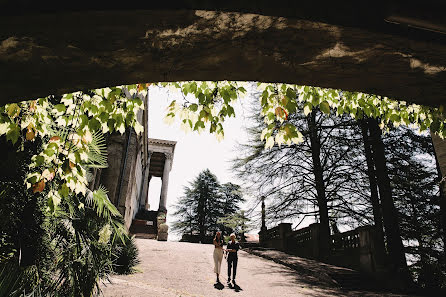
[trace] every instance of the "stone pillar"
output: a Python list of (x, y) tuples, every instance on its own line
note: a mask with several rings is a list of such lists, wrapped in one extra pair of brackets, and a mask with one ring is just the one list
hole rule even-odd
[(265, 201), (264, 203), (265, 197), (263, 196), (261, 197), (262, 203), (262, 226), (259, 233), (259, 244), (262, 246), (266, 245), (265, 244), (265, 236), (267, 231), (266, 222)]
[(315, 259), (319, 259), (320, 255), (319, 256), (320, 244), (320, 235), (319, 237), (320, 231), (320, 224), (318, 223), (314, 223), (310, 225), (309, 226), (309, 227), (311, 231), (311, 236), (312, 254), (312, 258)]
[(146, 196), (142, 196), (144, 197), (144, 201), (141, 201), (141, 208), (142, 206), (145, 210), (149, 210), (150, 208), (148, 192), (149, 192), (150, 180), (151, 182), (152, 175), (149, 175), (147, 181), (147, 185), (144, 194)]
[(158, 211), (166, 213), (167, 211), (167, 194), (168, 188), (169, 174), (171, 169), (172, 163), (172, 154), (168, 153), (165, 153), (165, 161), (162, 179), (162, 185), (160, 198), (159, 207)]
[(261, 213), (262, 222), (261, 231), (265, 231), (267, 230), (266, 223), (266, 216), (265, 201), (264, 203), (265, 198), (266, 197), (262, 196)]
[(364, 226), (356, 229), (359, 234), (359, 265), (361, 270), (371, 274), (376, 271), (375, 266), (373, 244), (373, 226)]
[(279, 250), (284, 251), (288, 250), (287, 249), (287, 237), (288, 235), (291, 231), (291, 223), (280, 223), (279, 226), (279, 231), (280, 237)]
[(140, 196), (139, 203), (139, 208), (142, 209), (148, 210), (150, 208), (148, 202), (148, 198), (149, 184), (152, 176), (150, 174), (149, 176), (150, 160), (150, 154), (151, 153), (147, 152), (148, 157), (144, 165), (144, 171)]

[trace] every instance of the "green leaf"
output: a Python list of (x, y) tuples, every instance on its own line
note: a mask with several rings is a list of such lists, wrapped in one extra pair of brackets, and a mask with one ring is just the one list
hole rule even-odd
[(291, 99), (295, 99), (296, 98), (296, 94), (295, 90), (294, 90), (291, 88), (287, 88), (286, 92), (286, 96)]
[(90, 111), (94, 114), (97, 114), (98, 112), (98, 107), (92, 104), (90, 107)]
[(190, 85), (189, 90), (190, 88), (190, 92), (195, 94), (195, 93), (197, 90), (197, 83), (195, 82), (191, 82)]
[(210, 129), (210, 133), (212, 133), (216, 131), (217, 125), (216, 127), (215, 123), (211, 123)]
[(319, 95), (318, 95), (314, 93), (311, 95), (313, 95), (312, 98), (312, 102), (311, 102), (313, 106), (317, 106), (319, 103)]
[(231, 99), (231, 97), (228, 91), (229, 90), (223, 89), (220, 92), (220, 93), (225, 103), (228, 104)]
[(199, 115), (199, 119), (205, 118), (206, 120), (208, 115), (207, 113), (204, 109), (200, 111)]
[(201, 92), (197, 95), (198, 100), (200, 104), (205, 104), (206, 100), (206, 96)]
[(134, 100), (134, 103), (138, 105), (139, 106), (143, 104), (143, 101), (138, 97), (137, 96)]
[(312, 107), (313, 107), (311, 103), (306, 103), (304, 106), (304, 115), (306, 116), (311, 113), (312, 109)]
[(55, 151), (52, 149), (48, 148), (44, 150), (44, 154), (45, 154), (50, 157), (53, 155), (54, 155)]
[(297, 109), (297, 104), (296, 100), (292, 99), (291, 99), (287, 101), (286, 107), (287, 109), (290, 114), (293, 113), (295, 113)]
[(330, 107), (328, 102), (326, 101), (324, 101), (320, 103), (319, 107), (322, 112), (326, 114), (330, 114)]
[(63, 184), (59, 189), (58, 191), (60, 195), (64, 198), (67, 198), (69, 195), (69, 189), (67, 185), (65, 184)]
[(83, 176), (82, 169), (80, 165), (76, 165), (76, 167), (77, 171), (80, 176)]
[(100, 103), (100, 105), (102, 105), (106, 111), (111, 112), (113, 109), (113, 107), (110, 101), (106, 100), (102, 100)]
[(90, 119), (90, 120), (88, 124), (89, 129), (90, 127), (90, 130), (95, 131), (101, 128), (101, 124), (97, 119), (94, 118)]
[(195, 124), (193, 129), (196, 130), (198, 130), (199, 127), (204, 128), (205, 128), (205, 125), (203, 121), (197, 121)]
[(340, 115), (342, 115), (344, 111), (343, 107), (342, 106), (338, 106), (337, 110), (337, 114)]
[(393, 114), (390, 116), (390, 120), (393, 122), (400, 122), (400, 116), (397, 114)]
[(105, 112), (102, 112), (99, 116), (100, 121), (104, 123), (107, 122), (108, 118), (109, 118), (109, 114)]
[[(198, 108), (198, 105), (196, 104), (191, 104), (189, 107), (190, 110), (194, 112), (196, 112)], [(204, 96), (201, 92), (200, 94)]]
[(262, 93), (261, 105), (262, 107), (267, 105), (268, 95), (268, 91), (265, 89)]
[(10, 123), (9, 127), (9, 131), (6, 134), (6, 138), (14, 144), (16, 143), (20, 136), (20, 129), (17, 124), (13, 123)]
[(83, 114), (79, 117), (81, 121), (80, 123), (80, 127), (82, 128), (85, 127), (88, 123), (88, 116), (84, 114)]
[(74, 152), (75, 158), (76, 163), (80, 163), (81, 161), (81, 159), (79, 151), (75, 151), (77, 152)]
[(20, 107), (15, 103), (8, 105), (7, 109), (7, 113), (9, 116), (9, 117), (13, 118), (17, 117), (20, 113)]
[(36, 156), (36, 164), (37, 166), (41, 166), (44, 162), (44, 157), (40, 155)]
[(35, 176), (30, 177), (28, 180), (29, 183), (33, 184), (37, 183), (38, 179), (37, 176), (33, 175)]
[(114, 131), (115, 123), (116, 125), (116, 120), (114, 119), (108, 119), (107, 121), (107, 125), (111, 133), (112, 132)]
[(246, 93), (246, 89), (243, 87), (240, 87), (237, 89), (239, 92)]
[(227, 113), (228, 117), (231, 117), (233, 115), (235, 118), (235, 112), (233, 107), (229, 105), (227, 107)]
[(430, 126), (430, 128), (433, 132), (437, 132), (439, 130), (441, 122), (440, 124), (440, 121), (438, 119), (434, 119)]
[(135, 113), (134, 115), (133, 111), (130, 111), (126, 116), (126, 125), (130, 126), (130, 125), (133, 121), (135, 118)]
[(56, 106), (55, 104), (55, 109), (59, 112), (65, 112), (66, 110), (66, 108), (64, 104), (57, 104)]
[(53, 142), (52, 142), (50, 143), (49, 143), (47, 148), (52, 149), (56, 151), (57, 151), (59, 147), (57, 143)]

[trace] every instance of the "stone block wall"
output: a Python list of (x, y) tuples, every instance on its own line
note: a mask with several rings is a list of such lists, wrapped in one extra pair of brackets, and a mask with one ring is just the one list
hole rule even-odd
[(142, 137), (135, 134), (137, 133), (128, 131), (122, 135), (118, 133), (114, 133), (107, 138), (108, 149), (108, 167), (102, 170), (99, 182), (107, 188), (110, 201), (117, 207), (124, 219), (126, 228), (129, 229), (133, 219), (139, 208), (139, 197), (141, 192), (141, 188), (143, 184), (142, 145)]

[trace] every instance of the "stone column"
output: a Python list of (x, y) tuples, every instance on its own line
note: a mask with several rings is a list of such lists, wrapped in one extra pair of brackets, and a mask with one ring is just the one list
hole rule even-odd
[(167, 196), (168, 186), (169, 174), (171, 169), (172, 163), (172, 154), (168, 153), (165, 153), (165, 161), (162, 180), (162, 185), (160, 199), (159, 205), (159, 209), (158, 211), (166, 213), (167, 211), (167, 206), (166, 208), (167, 202)]
[(265, 236), (267, 231), (266, 222), (266, 218), (265, 220), (266, 215), (265, 202), (264, 203), (265, 198), (263, 195), (261, 198), (262, 203), (261, 205), (262, 209), (261, 213), (262, 217), (262, 226), (259, 233), (259, 243), (262, 247), (265, 243)]
[(150, 154), (151, 153), (147, 152), (148, 157), (147, 160), (144, 165), (144, 171), (140, 196), (139, 203), (139, 208), (142, 209), (148, 210), (150, 208), (148, 202), (148, 198), (149, 184), (152, 176), (150, 174), (149, 176), (150, 164)]
[(279, 239), (280, 241), (279, 246), (279, 250), (284, 251), (288, 250), (287, 249), (287, 239), (288, 235), (291, 231), (291, 223), (280, 223), (279, 226), (279, 232), (280, 236)]
[(261, 231), (265, 231), (267, 230), (266, 223), (266, 215), (265, 200), (264, 202), (265, 198), (263, 195), (261, 198), (262, 203), (261, 204), (261, 216), (262, 224)]
[(320, 224), (318, 223), (314, 223), (310, 225), (309, 226), (309, 227), (311, 231), (311, 236), (312, 254), (312, 258), (315, 259), (319, 259), (320, 257), (319, 250), (320, 252), (320, 235), (319, 237), (320, 231)]
[(147, 182), (146, 190), (145, 191), (144, 208), (145, 210), (149, 210), (150, 209), (149, 200), (149, 195), (148, 195), (150, 183), (152, 176), (153, 175), (149, 175)]
[(374, 256), (373, 243), (373, 227), (369, 226), (364, 226), (356, 229), (359, 234), (359, 266), (361, 270), (370, 273), (376, 273), (375, 265), (373, 257)]

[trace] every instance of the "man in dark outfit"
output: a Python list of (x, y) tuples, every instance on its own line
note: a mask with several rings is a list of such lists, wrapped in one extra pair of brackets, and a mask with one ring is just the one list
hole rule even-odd
[(232, 269), (232, 279), (234, 286), (235, 284), (236, 273), (237, 267), (238, 257), (237, 253), (240, 247), (238, 242), (235, 241), (235, 234), (231, 234), (230, 236), (230, 240), (227, 245), (226, 250), (228, 253), (227, 259), (228, 267), (228, 285), (231, 281), (231, 267)]

